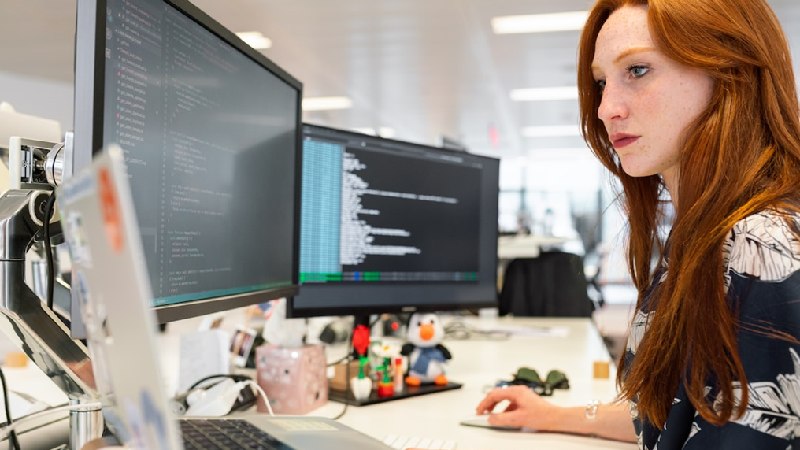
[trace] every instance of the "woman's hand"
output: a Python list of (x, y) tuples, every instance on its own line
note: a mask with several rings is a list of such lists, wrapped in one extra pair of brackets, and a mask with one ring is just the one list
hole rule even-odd
[[(554, 431), (553, 426), (555, 413), (563, 409), (545, 400), (527, 387), (518, 385), (495, 389), (489, 392), (486, 396), (476, 407), (476, 414), (489, 414), (488, 423), (494, 426), (525, 427), (529, 429), (541, 431)], [(504, 400), (510, 402), (505, 410), (498, 413), (492, 413), (495, 407)]]

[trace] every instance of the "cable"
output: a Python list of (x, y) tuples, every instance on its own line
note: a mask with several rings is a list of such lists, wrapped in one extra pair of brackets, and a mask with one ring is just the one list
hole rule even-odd
[(6, 379), (3, 371), (0, 367), (0, 381), (2, 384), (2, 392), (4, 400), (4, 406), (7, 423), (7, 427), (6, 427), (10, 450), (21, 450), (17, 438), (16, 433), (12, 424), (12, 417), (10, 411), (10, 402), (9, 400)]
[[(188, 399), (197, 389), (210, 389), (226, 379), (232, 379), (235, 383), (250, 382), (251, 380), (250, 376), (239, 374), (224, 374), (220, 373), (204, 377), (196, 381), (188, 388), (184, 391), (177, 394), (169, 400), (173, 412), (177, 415), (181, 415), (185, 414), (189, 407)], [(216, 379), (220, 380), (213, 383), (207, 383)]]
[[(344, 396), (345, 400), (343, 409), (337, 415), (332, 418), (333, 420), (337, 420), (343, 417), (347, 411), (349, 403), (347, 399), (347, 394), (351, 391), (350, 382), (350, 362), (353, 358), (348, 351), (347, 361), (345, 363), (345, 389)], [(352, 346), (352, 342), (349, 342), (348, 348)]]
[(186, 392), (188, 392), (204, 383), (204, 382), (219, 378), (229, 378), (236, 382), (251, 381), (251, 379), (249, 376), (237, 374), (214, 374), (202, 378), (194, 383), (188, 388)]
[(275, 415), (271, 407), (269, 398), (265, 392), (260, 385), (253, 381), (246, 381), (245, 384), (256, 390), (258, 394), (260, 394), (263, 398), (269, 414), (271, 416)]
[(351, 356), (348, 351), (348, 354), (335, 361), (328, 363), (327, 364), (328, 367), (334, 366), (351, 359)]
[(45, 208), (44, 221), (44, 235), (45, 253), (47, 264), (47, 287), (46, 300), (48, 308), (52, 311), (54, 302), (54, 295), (55, 273), (54, 261), (50, 238), (50, 220), (53, 215), (56, 195), (54, 190), (47, 200)]

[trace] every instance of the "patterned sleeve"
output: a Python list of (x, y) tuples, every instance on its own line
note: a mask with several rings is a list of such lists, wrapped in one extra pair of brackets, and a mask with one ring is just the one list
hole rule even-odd
[[(796, 342), (800, 336), (800, 244), (783, 218), (772, 212), (764, 212), (746, 218), (734, 227), (725, 249), (726, 273), (729, 300), (738, 307), (741, 326), (738, 337), (740, 355), (746, 371), (749, 394), (747, 409), (744, 415), (721, 427), (711, 425), (695, 413), (693, 422), (683, 449), (748, 449), (779, 450), (800, 449), (800, 345)], [(788, 339), (776, 338), (775, 334), (786, 335)], [(716, 395), (709, 387), (710, 397)]]

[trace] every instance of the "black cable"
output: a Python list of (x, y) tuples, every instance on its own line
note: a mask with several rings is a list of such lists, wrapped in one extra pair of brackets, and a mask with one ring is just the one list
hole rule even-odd
[(9, 448), (11, 450), (20, 450), (19, 442), (18, 442), (15, 430), (11, 427), (12, 423), (12, 417), (10, 411), (10, 403), (8, 395), (7, 385), (3, 370), (0, 367), (0, 381), (2, 385), (2, 391), (4, 402), (5, 413), (7, 420), (7, 425), (10, 430), (8, 434)]
[(49, 309), (53, 310), (54, 300), (55, 268), (54, 266), (53, 255), (50, 238), (50, 220), (53, 215), (55, 200), (56, 196), (54, 190), (50, 195), (45, 206), (44, 223), (44, 233), (45, 253), (47, 264), (47, 285), (46, 302)]
[[(353, 358), (351, 353), (349, 350), (346, 357), (345, 366), (345, 379), (344, 406), (340, 413), (333, 417), (332, 420), (337, 420), (343, 417), (347, 411), (349, 403), (347, 396), (351, 389), (350, 384), (350, 362)], [(348, 350), (352, 345), (352, 334), (348, 346)]]
[(345, 360), (349, 360), (351, 357), (350, 353), (348, 351), (348, 354), (337, 360), (332, 362), (328, 363), (327, 364), (328, 367), (335, 366), (345, 361)]
[(228, 378), (232, 379), (236, 382), (246, 381), (250, 381), (251, 379), (249, 376), (237, 374), (214, 374), (202, 378), (191, 385), (187, 390), (188, 392), (204, 383), (204, 382), (218, 378)]

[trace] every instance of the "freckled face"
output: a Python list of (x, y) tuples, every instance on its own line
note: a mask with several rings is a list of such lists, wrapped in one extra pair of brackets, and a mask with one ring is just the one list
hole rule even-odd
[(714, 84), (714, 80), (701, 70), (684, 66), (666, 56), (656, 48), (648, 27), (646, 6), (625, 6), (612, 13), (598, 34), (592, 66), (593, 75), (602, 91), (602, 100), (597, 113), (604, 124), (624, 170), (629, 176), (640, 177), (661, 173), (668, 187), (677, 187), (680, 151), (684, 141), (687, 127), (705, 110), (711, 98)]

